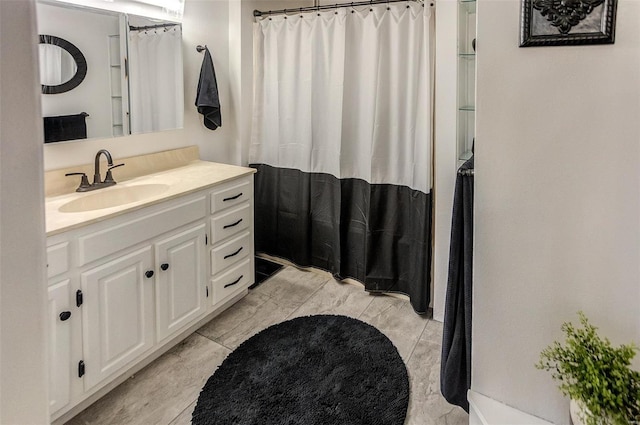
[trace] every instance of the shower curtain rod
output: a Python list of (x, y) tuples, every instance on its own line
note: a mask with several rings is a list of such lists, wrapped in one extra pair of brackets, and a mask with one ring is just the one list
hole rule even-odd
[(170, 23), (166, 24), (161, 24), (146, 26), (139, 26), (141, 27), (133, 26), (129, 26), (130, 31), (142, 31), (160, 28), (172, 27), (177, 25), (181, 25), (178, 23)]
[[(417, 0), (373, 0), (369, 1), (362, 1), (347, 3), (343, 3), (331, 5), (313, 6), (297, 8), (276, 10), (272, 11), (267, 11), (253, 10), (254, 17), (258, 17), (279, 14), (308, 12), (309, 11), (315, 11), (340, 8), (345, 7), (365, 6), (389, 3), (404, 2), (416, 2), (424, 4), (424, 2)], [(434, 3), (430, 3), (431, 7)]]

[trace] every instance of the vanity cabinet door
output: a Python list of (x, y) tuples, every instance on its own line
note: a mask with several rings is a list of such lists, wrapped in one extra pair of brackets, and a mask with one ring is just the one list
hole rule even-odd
[(83, 294), (82, 315), (83, 320), (84, 386), (86, 392), (97, 384), (131, 364), (143, 354), (154, 346), (153, 298), (154, 270), (150, 245), (99, 266), (81, 274), (81, 285)]
[(70, 302), (71, 295), (70, 280), (66, 280), (50, 285), (48, 291), (48, 306), (49, 328), (48, 336), (49, 342), (49, 392), (50, 412), (54, 413), (70, 402), (70, 393), (72, 369), (71, 348), (71, 316), (77, 312), (71, 309)]
[(187, 230), (158, 241), (155, 246), (157, 272), (156, 285), (156, 297), (157, 337), (159, 342), (181, 330), (205, 313), (205, 281), (204, 277), (205, 240), (206, 228), (205, 224), (201, 223)]

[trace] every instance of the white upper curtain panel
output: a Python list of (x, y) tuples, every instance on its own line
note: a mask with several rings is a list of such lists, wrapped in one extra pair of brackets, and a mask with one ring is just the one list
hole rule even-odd
[(250, 163), (297, 169), (307, 172), (329, 173), (339, 178), (358, 178), (374, 184), (380, 183), (400, 185), (429, 193), (431, 185), (433, 66), (433, 25), (432, 8), (412, 1), (352, 8), (344, 7), (325, 11), (267, 17), (254, 24), (254, 107)]

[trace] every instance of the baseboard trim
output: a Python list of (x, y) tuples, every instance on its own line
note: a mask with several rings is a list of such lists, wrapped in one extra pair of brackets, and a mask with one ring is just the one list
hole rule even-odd
[(468, 399), (470, 407), (469, 414), (469, 425), (553, 425), (552, 423), (516, 409), (493, 399), (471, 390), (468, 390)]

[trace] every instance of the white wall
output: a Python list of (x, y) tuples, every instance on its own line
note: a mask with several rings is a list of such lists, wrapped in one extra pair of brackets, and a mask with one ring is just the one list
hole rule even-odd
[(518, 48), (520, 1), (485, 0), (478, 2), (477, 110), (473, 335), (473, 390), (556, 423), (568, 423), (568, 401), (561, 397), (548, 373), (533, 368), (540, 351), (554, 340), (561, 338), (560, 326), (563, 321), (576, 320), (576, 311), (583, 310), (614, 344), (640, 340), (640, 44), (640, 1), (619, 0), (615, 45)]
[(22, 0), (2, 0), (0, 6), (0, 130), (0, 256), (0, 424), (48, 424), (48, 382), (46, 364), (47, 353), (45, 340), (47, 303), (45, 272), (42, 142), (43, 132), (41, 123), (39, 83), (37, 64), (37, 37), (34, 2)]
[[(97, 139), (77, 142), (58, 143), (54, 145), (46, 145), (44, 149), (45, 171), (74, 165), (91, 163), (96, 152), (103, 148), (107, 149), (116, 157), (133, 156), (191, 145), (199, 145), (202, 159), (219, 162), (232, 163), (231, 151), (237, 139), (234, 121), (230, 89), (229, 70), (229, 0), (186, 0), (183, 20), (183, 47), (185, 106), (184, 129), (114, 138)], [(221, 102), (223, 126), (214, 131), (206, 129), (202, 123), (202, 116), (198, 114), (194, 104), (203, 54), (197, 52), (195, 48), (197, 44), (207, 45), (213, 58)]]
[(434, 204), (433, 209), (434, 219), (433, 238), (434, 236), (432, 288), (433, 319), (440, 321), (444, 321), (444, 308), (448, 278), (450, 239), (453, 201), (458, 164), (456, 145), (457, 106), (456, 102), (457, 68), (457, 12), (458, 6), (456, 0), (439, 0), (436, 5), (436, 26), (435, 101), (434, 141)]
[(53, 94), (42, 94), (42, 116), (48, 116), (69, 115), (87, 112), (90, 116), (86, 118), (87, 138), (107, 137), (112, 134), (110, 85), (111, 81), (109, 54), (108, 35), (119, 35), (119, 21), (118, 16), (88, 12), (84, 10), (45, 4), (37, 4), (38, 34), (52, 35), (65, 39), (76, 46), (85, 56), (87, 63), (87, 73), (85, 78), (79, 86), (65, 93)]

